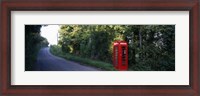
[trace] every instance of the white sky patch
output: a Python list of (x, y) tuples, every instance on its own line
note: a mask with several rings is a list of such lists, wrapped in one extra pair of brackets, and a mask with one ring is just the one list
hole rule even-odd
[(48, 38), (47, 39), (49, 43), (49, 44), (54, 45), (52, 44), (57, 44), (58, 32), (59, 28), (60, 29), (59, 25), (49, 25), (47, 26), (42, 26), (41, 31), (41, 36), (46, 37), (44, 38)]

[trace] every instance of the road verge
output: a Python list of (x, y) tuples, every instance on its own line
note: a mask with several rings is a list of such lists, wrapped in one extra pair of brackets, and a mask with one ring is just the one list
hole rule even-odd
[(113, 68), (112, 64), (100, 61), (90, 59), (86, 58), (84, 58), (77, 56), (74, 55), (69, 53), (63, 53), (60, 47), (55, 45), (51, 45), (50, 48), (50, 52), (54, 55), (65, 59), (68, 60), (74, 61), (84, 65), (89, 66), (95, 67), (101, 70), (108, 71), (115, 71), (114, 66)]

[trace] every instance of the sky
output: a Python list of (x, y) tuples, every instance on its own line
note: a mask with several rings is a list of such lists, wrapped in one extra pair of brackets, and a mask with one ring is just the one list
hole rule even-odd
[(50, 25), (46, 26), (42, 26), (41, 31), (41, 36), (46, 37), (44, 38), (48, 38), (47, 39), (50, 45), (51, 44), (52, 45), (57, 44), (58, 33), (59, 27), (60, 29), (59, 25)]

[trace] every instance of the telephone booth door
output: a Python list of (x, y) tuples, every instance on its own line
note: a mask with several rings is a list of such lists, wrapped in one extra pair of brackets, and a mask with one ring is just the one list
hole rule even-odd
[(116, 68), (114, 69), (121, 70), (127, 70), (128, 68), (128, 46), (126, 42), (124, 41), (116, 41), (115, 43), (114, 41), (113, 48), (113, 66)]

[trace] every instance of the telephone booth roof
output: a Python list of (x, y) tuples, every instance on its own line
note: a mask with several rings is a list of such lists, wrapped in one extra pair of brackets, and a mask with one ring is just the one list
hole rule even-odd
[(126, 41), (118, 40), (119, 41), (114, 41), (114, 46), (117, 42), (118, 45), (120, 43), (123, 44), (121, 43), (126, 44), (128, 43)]
[(121, 40), (118, 40), (114, 41), (114, 43), (128, 43), (125, 41)]

